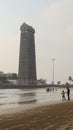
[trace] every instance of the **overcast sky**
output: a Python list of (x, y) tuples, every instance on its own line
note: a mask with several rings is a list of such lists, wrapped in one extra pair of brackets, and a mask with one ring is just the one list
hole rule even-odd
[(18, 73), (19, 57), (20, 37), (20, 27), (23, 22), (24, 22), (30, 25), (34, 28), (35, 28), (35, 43), (36, 55), (37, 79), (41, 78), (46, 79), (48, 83), (51, 83), (53, 75), (53, 65), (52, 58), (55, 58), (54, 65), (54, 70), (55, 84), (57, 81), (61, 81), (61, 83), (64, 83), (68, 81), (68, 77), (71, 76), (73, 77), (73, 0), (0, 0), (0, 71), (2, 71), (5, 73), (14, 72)]

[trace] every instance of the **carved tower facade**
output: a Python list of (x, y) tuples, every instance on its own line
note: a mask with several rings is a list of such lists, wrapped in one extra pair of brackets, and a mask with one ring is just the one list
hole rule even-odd
[(24, 23), (21, 25), (20, 31), (21, 30), (20, 46), (19, 63), (19, 70), (18, 75), (19, 79), (18, 80), (19, 84), (26, 84), (30, 85), (31, 84), (35, 84), (36, 82), (36, 65), (35, 50), (35, 41), (34, 36), (35, 30), (30, 26)]

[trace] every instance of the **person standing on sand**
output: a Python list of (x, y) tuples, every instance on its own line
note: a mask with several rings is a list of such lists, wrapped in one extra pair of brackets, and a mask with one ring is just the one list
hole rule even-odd
[(67, 91), (67, 95), (69, 101), (70, 99), (70, 88), (66, 87)]

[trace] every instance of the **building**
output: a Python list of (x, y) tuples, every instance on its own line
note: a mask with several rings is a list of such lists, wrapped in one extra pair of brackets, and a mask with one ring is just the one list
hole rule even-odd
[(20, 46), (20, 48), (19, 61), (19, 65), (18, 80), (19, 84), (26, 84), (30, 85), (31, 84), (35, 84), (36, 82), (36, 67), (35, 52), (35, 41), (34, 36), (35, 30), (30, 26), (24, 23), (21, 25), (20, 31), (21, 30)]

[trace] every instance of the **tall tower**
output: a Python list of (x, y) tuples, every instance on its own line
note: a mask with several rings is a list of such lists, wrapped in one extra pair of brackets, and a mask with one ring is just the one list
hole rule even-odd
[(18, 79), (19, 84), (26, 84), (30, 85), (31, 84), (35, 84), (36, 82), (36, 67), (35, 52), (35, 43), (34, 36), (35, 30), (30, 26), (24, 23), (23, 23), (20, 28), (21, 32), (20, 44), (20, 48), (19, 63), (19, 70), (18, 74), (19, 80)]

